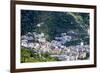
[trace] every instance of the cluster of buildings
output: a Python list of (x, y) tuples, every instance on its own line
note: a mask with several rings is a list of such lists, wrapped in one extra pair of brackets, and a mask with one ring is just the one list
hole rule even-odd
[(69, 61), (78, 60), (89, 59), (89, 55), (90, 51), (89, 45), (81, 46), (82, 45), (78, 45), (76, 46), (72, 46), (66, 47), (63, 49), (61, 54), (57, 55), (58, 54), (54, 55), (51, 55), (51, 57), (56, 57), (61, 61)]
[[(50, 41), (50, 42), (46, 40), (44, 33), (40, 33), (40, 34), (35, 32), (31, 33), (29, 32), (25, 35), (21, 36), (21, 46), (24, 47), (25, 47), (32, 50), (33, 52), (40, 53), (44, 53), (48, 52), (49, 53), (51, 57), (57, 57), (59, 61), (60, 60), (62, 61), (67, 60), (71, 60), (69, 61), (74, 60), (83, 59), (87, 57), (87, 55), (89, 52), (89, 45), (84, 45), (84, 44), (82, 41), (80, 45), (66, 47), (64, 44), (67, 42), (71, 41), (72, 40), (72, 36), (65, 34), (67, 33), (62, 33), (59, 37), (55, 37), (55, 39)], [(74, 33), (73, 31), (72, 33)]]

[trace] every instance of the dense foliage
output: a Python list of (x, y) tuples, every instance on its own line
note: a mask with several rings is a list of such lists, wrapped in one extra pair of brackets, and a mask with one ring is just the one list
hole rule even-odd
[[(56, 36), (58, 35), (58, 37), (60, 33), (66, 32), (72, 30), (80, 34), (79, 37), (82, 38), (86, 36), (87, 36), (87, 31), (89, 28), (89, 13), (83, 13), (67, 12), (61, 12), (45, 11), (39, 11), (25, 10), (21, 10), (21, 33), (22, 35), (27, 33), (28, 32), (33, 32), (33, 31), (37, 32), (41, 32), (45, 33), (47, 40), (51, 40)], [(37, 23), (38, 25), (40, 22), (41, 26), (42, 27), (37, 27)]]
[(44, 62), (53, 61), (57, 61), (57, 58), (50, 57), (49, 53), (45, 53), (43, 54), (44, 53), (39, 54), (41, 53), (37, 54), (39, 53), (34, 53), (30, 50), (26, 48), (21, 48), (21, 63), (28, 62)]

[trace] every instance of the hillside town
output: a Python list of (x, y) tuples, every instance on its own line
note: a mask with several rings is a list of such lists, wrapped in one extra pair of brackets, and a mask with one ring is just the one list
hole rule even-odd
[(71, 46), (66, 46), (65, 43), (67, 42), (71, 42), (69, 41), (76, 39), (74, 38), (78, 36), (74, 36), (78, 34), (77, 33), (73, 31), (69, 31), (67, 35), (66, 33), (61, 33), (60, 36), (55, 37), (53, 40), (49, 41), (46, 40), (45, 35), (44, 33), (30, 32), (29, 32), (26, 34), (22, 36), (21, 37), (21, 47), (25, 47), (30, 50), (34, 53), (40, 54), (40, 57), (42, 53), (49, 53), (51, 57), (55, 57), (60, 61), (67, 61), (80, 60), (89, 59), (89, 55), (90, 51), (89, 45), (85, 45), (84, 42), (80, 42), (80, 43), (74, 46), (73, 45)]

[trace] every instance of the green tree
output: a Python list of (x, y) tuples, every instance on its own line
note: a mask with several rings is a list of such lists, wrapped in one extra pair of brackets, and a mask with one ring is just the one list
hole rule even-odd
[(22, 48), (21, 51), (21, 61), (22, 63), (26, 61), (30, 56), (30, 51), (28, 49), (24, 48)]

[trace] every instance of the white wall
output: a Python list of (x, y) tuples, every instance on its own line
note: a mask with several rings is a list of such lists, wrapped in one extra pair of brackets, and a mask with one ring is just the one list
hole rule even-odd
[[(10, 73), (10, 0), (0, 0), (0, 73)], [(100, 54), (100, 47), (99, 45), (100, 41), (99, 43), (100, 37), (99, 39), (100, 35), (100, 32), (99, 34), (100, 28), (100, 19), (99, 21), (100, 17), (100, 0), (33, 0), (36, 1), (51, 2), (62, 3), (66, 3), (81, 4), (96, 5), (97, 5), (97, 27), (98, 31), (97, 29), (98, 33), (97, 31), (98, 36), (96, 37), (98, 37), (97, 44), (98, 42), (97, 47), (97, 68), (92, 68), (76, 69), (70, 69), (66, 70), (68, 69), (63, 70), (59, 70), (47, 71), (35, 72), (33, 73), (60, 73), (60, 72), (65, 73), (99, 73), (100, 71), (100, 56), (99, 58)], [(31, 73), (32, 73), (34, 72), (30, 72)], [(27, 73), (29, 73), (28, 71)]]

